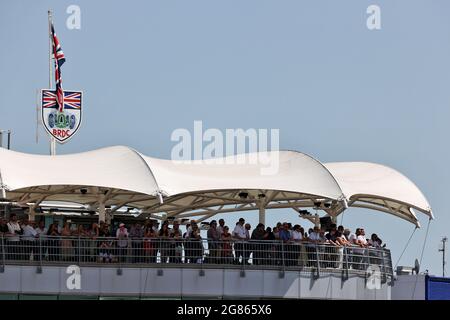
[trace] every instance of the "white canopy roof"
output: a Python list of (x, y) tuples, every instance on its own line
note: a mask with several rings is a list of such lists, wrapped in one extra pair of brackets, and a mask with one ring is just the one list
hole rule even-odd
[(431, 207), (423, 194), (412, 181), (397, 171), (386, 166), (378, 164), (365, 162), (337, 162), (333, 163), (325, 163), (325, 165), (338, 182), (342, 191), (348, 201), (348, 206), (373, 209), (390, 213), (394, 215), (412, 222), (418, 224), (416, 216), (413, 209), (420, 211), (432, 218), (433, 218)]
[[(97, 209), (101, 204), (111, 208), (111, 214), (124, 206), (139, 208), (143, 215), (159, 218), (199, 216), (201, 221), (219, 213), (269, 208), (293, 208), (312, 207), (320, 201), (322, 208), (331, 215), (338, 215), (348, 206), (361, 206), (387, 212), (417, 224), (417, 218), (412, 211), (412, 207), (433, 217), (428, 203), (418, 188), (408, 179), (394, 170), (384, 166), (366, 163), (330, 163), (325, 165), (305, 154), (293, 151), (285, 151), (249, 154), (229, 157), (207, 164), (201, 161), (184, 163), (147, 157), (128, 147), (116, 146), (78, 154), (51, 156), (25, 154), (0, 148), (0, 183), (6, 191), (6, 199), (20, 204), (38, 206), (44, 201), (66, 201), (80, 203)], [(260, 160), (264, 156), (277, 161), (277, 170), (272, 174), (263, 174), (269, 164)]]

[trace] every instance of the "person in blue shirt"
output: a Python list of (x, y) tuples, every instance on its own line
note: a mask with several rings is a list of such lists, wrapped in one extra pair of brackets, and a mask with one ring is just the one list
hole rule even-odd
[(290, 241), (291, 235), (289, 231), (289, 227), (288, 223), (284, 222), (279, 232), (279, 236), (280, 238), (284, 243), (283, 257), (284, 263), (285, 265), (290, 266), (294, 265), (293, 250), (294, 249), (290, 243)]

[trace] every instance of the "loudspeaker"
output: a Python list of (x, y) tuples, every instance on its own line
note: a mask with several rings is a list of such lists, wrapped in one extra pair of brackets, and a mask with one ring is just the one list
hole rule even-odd
[(331, 217), (327, 216), (325, 217), (321, 217), (320, 219), (321, 229), (322, 229), (328, 232), (329, 230), (330, 232), (332, 222)]

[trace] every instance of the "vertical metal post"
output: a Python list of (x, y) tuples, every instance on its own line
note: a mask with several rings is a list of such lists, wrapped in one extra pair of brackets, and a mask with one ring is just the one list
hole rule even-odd
[(78, 235), (78, 242), (77, 244), (78, 248), (77, 253), (78, 251), (78, 265), (81, 265), (81, 249), (82, 251), (81, 244), (80, 235)]
[(5, 253), (4, 238), (2, 234), (1, 239), (2, 256), (2, 264), (0, 268), (0, 272), (3, 273), (5, 268)]
[(99, 224), (101, 221), (105, 222), (106, 220), (106, 210), (105, 203), (106, 197), (104, 194), (100, 194), (102, 195), (99, 195), (99, 200), (98, 215), (99, 213), (98, 219)]
[[(52, 16), (52, 11), (48, 9), (48, 14), (49, 34), (49, 89), (51, 89), (52, 85), (52, 56), (53, 42), (51, 34)], [(50, 135), (50, 155), (55, 155), (56, 153), (56, 141), (54, 137)]]
[(262, 198), (260, 201), (259, 199), (259, 223), (261, 223), (265, 225), (265, 202)]
[(445, 277), (445, 267), (446, 263), (445, 258), (446, 247), (445, 245), (448, 240), (448, 238), (447, 237), (443, 237), (441, 241), (442, 243), (442, 249), (439, 249), (439, 252), (442, 252), (442, 277)]
[(384, 251), (383, 248), (380, 248), (379, 251), (381, 255), (381, 260), (382, 272), (381, 270), (382, 276), (382, 283), (385, 283), (387, 278), (386, 271), (384, 255)]
[(39, 238), (39, 255), (38, 253), (39, 261), (39, 265), (37, 269), (37, 273), (42, 273), (42, 262), (43, 258), (42, 251), (42, 237), (40, 233)]
[(320, 275), (320, 262), (319, 253), (318, 244), (315, 244), (316, 258), (317, 268), (316, 277), (319, 277)]
[(11, 138), (11, 130), (8, 130), (7, 135), (7, 149), (10, 150)]
[(364, 249), (364, 251), (366, 258), (366, 263), (364, 265), (365, 269), (363, 270), (367, 270), (369, 268), (370, 262), (370, 250), (368, 247)]
[(347, 246), (344, 246), (343, 250), (345, 262), (344, 265), (345, 265), (345, 269), (343, 271), (343, 276), (345, 273), (345, 280), (347, 280), (349, 278), (348, 273), (348, 253)]

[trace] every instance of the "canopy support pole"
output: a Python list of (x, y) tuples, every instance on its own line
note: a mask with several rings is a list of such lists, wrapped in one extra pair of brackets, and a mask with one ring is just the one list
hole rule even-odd
[(99, 205), (98, 209), (99, 217), (99, 222), (101, 221), (105, 222), (106, 216), (105, 201), (105, 197), (104, 195), (100, 195), (99, 200)]
[(36, 211), (35, 210), (35, 205), (30, 205), (29, 208), (29, 213), (28, 217), (30, 222), (34, 222), (35, 220)]
[(315, 218), (314, 221), (315, 221), (314, 224), (315, 227), (320, 227), (318, 228), (322, 227), (320, 225), (320, 217), (318, 213), (316, 212), (315, 216), (313, 217)]
[(110, 211), (112, 210), (105, 210), (105, 221), (107, 225), (111, 225), (112, 215)]
[(265, 201), (261, 200), (259, 202), (259, 223), (261, 223), (265, 225)]

